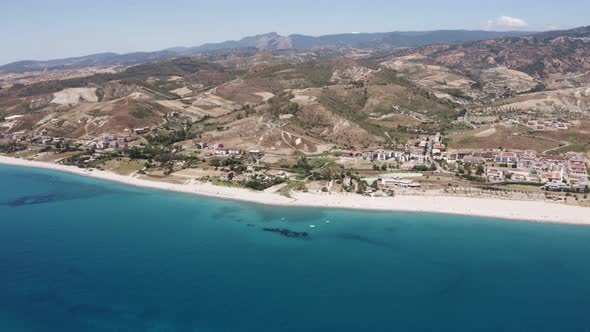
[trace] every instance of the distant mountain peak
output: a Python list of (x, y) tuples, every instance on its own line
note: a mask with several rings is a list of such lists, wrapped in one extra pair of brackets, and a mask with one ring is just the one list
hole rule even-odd
[(270, 33), (261, 34), (254, 36), (257, 37), (285, 37), (276, 32), (268, 32)]
[[(448, 44), (530, 34), (526, 32), (502, 32), (458, 30), (441, 30), (437, 31), (399, 32), (373, 33), (347, 33), (321, 36), (317, 37), (295, 34), (283, 36), (275, 32), (246, 37), (239, 40), (205, 44), (195, 47), (177, 47), (155, 52), (139, 52), (126, 54), (104, 53), (74, 58), (45, 61), (22, 61), (0, 66), (0, 73), (19, 73), (31, 71), (70, 69), (89, 67), (121, 65), (125, 66), (182, 56), (227, 50), (250, 49), (254, 48), (262, 51), (285, 50), (293, 49), (298, 50), (305, 50), (323, 48), (343, 48), (376, 49), (407, 48), (439, 44)], [(587, 27), (576, 33), (582, 33)]]

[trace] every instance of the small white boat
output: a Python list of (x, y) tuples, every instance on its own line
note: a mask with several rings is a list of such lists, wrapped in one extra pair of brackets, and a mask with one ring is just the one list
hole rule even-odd
[(286, 218), (281, 218), (282, 221), (286, 220), (284, 219)]
[(308, 226), (311, 228), (315, 228), (317, 226), (313, 225)]
[(330, 220), (326, 220), (325, 223), (330, 223), (331, 221)]

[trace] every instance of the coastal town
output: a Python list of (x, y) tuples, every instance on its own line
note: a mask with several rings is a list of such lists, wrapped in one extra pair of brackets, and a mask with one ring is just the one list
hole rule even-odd
[[(327, 194), (345, 192), (374, 197), (384, 197), (400, 195), (441, 195), (458, 194), (471, 195), (476, 192), (506, 192), (505, 198), (515, 198), (514, 192), (527, 192), (526, 197), (535, 199), (565, 201), (571, 195), (573, 201), (584, 205), (590, 191), (588, 172), (589, 165), (585, 154), (570, 151), (563, 154), (545, 154), (532, 150), (500, 149), (448, 149), (448, 139), (440, 132), (429, 135), (419, 135), (392, 148), (356, 150), (333, 149), (319, 155), (281, 156), (270, 150), (250, 149), (228, 146), (221, 142), (195, 138), (160, 147), (152, 145), (160, 127), (130, 129), (127, 135), (104, 135), (94, 138), (74, 140), (53, 136), (46, 130), (23, 132), (0, 136), (0, 146), (6, 155), (41, 160), (88, 169), (108, 170), (121, 174), (174, 182), (193, 181), (208, 182), (218, 186), (241, 187), (289, 196), (295, 191)], [(115, 166), (123, 164), (128, 167)]]

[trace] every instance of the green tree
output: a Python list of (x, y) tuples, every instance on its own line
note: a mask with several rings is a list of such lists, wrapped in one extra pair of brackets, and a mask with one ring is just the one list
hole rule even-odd
[(367, 182), (363, 180), (364, 181), (359, 181), (358, 184), (357, 189), (357, 193), (362, 194), (365, 192), (368, 186)]
[(129, 156), (132, 159), (142, 159), (143, 157), (143, 152), (137, 147), (133, 147), (128, 150)]
[(485, 170), (483, 165), (478, 165), (477, 168), (476, 174), (481, 176), (482, 175), (484, 174)]

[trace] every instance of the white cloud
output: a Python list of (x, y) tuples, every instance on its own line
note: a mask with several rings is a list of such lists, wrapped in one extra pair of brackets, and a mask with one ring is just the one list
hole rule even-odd
[(530, 27), (530, 24), (523, 19), (514, 17), (506, 16), (500, 16), (496, 18), (488, 20), (484, 23), (484, 29), (489, 30), (515, 30), (522, 29)]
[(518, 18), (507, 16), (501, 16), (496, 19), (496, 25), (501, 27), (512, 28), (524, 28), (529, 26), (529, 25), (525, 20)]

